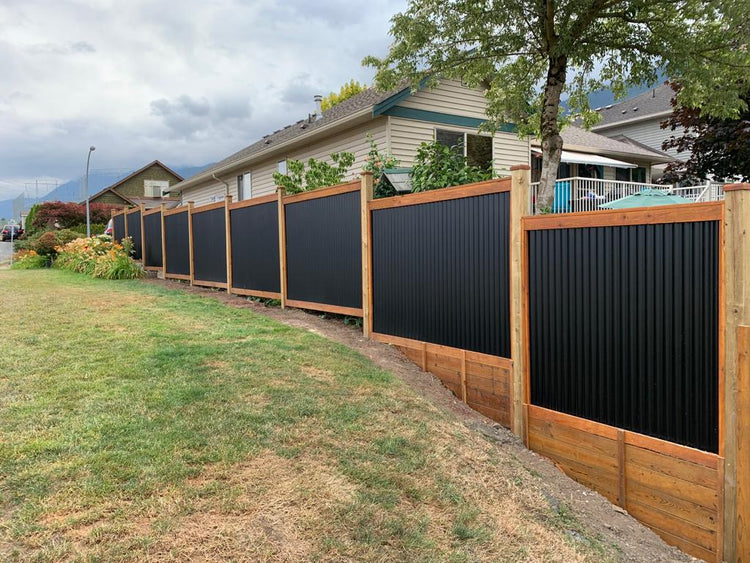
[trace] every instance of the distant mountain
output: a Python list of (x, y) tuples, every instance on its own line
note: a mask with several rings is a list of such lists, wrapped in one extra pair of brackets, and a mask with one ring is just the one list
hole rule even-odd
[[(40, 202), (47, 201), (79, 202), (85, 199), (84, 178), (79, 178), (60, 185), (48, 193), (39, 198)], [(89, 174), (89, 193), (92, 195), (132, 173), (134, 170), (123, 172), (94, 171)], [(185, 179), (195, 175), (213, 164), (213, 163), (200, 166), (169, 167)], [(0, 201), (0, 218), (10, 218), (13, 213), (13, 199)], [(25, 203), (26, 210), (35, 203), (35, 198), (26, 198)]]

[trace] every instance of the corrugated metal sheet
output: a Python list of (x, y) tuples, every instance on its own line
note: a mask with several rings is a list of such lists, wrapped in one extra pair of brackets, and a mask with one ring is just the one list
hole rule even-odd
[(392, 335), (510, 358), (509, 239), (509, 193), (498, 193), (404, 207), (373, 210), (372, 217), (373, 327), (375, 332)]
[(113, 222), (113, 240), (120, 241), (125, 235), (125, 218), (124, 214), (119, 214), (114, 217)]
[(260, 291), (280, 292), (280, 277), (278, 235), (278, 205), (276, 201), (263, 204), (231, 210), (232, 264), (232, 286), (237, 288)]
[(128, 236), (132, 239), (133, 245), (133, 258), (136, 260), (141, 260), (142, 256), (142, 242), (141, 219), (141, 211), (136, 211), (126, 216)]
[(192, 214), (193, 228), (193, 257), (194, 279), (204, 281), (226, 283), (227, 264), (226, 259), (226, 239), (225, 208), (219, 208)]
[(144, 241), (145, 255), (144, 265), (151, 267), (162, 267), (162, 237), (161, 212), (147, 215), (144, 215), (144, 231), (145, 239)]
[(356, 191), (338, 195), (291, 203), (285, 206), (286, 219), (287, 293), (289, 299), (354, 308), (362, 308), (360, 205), (360, 192)]
[(531, 400), (533, 404), (712, 452), (718, 451), (718, 259), (718, 221), (669, 224), (529, 231), (529, 307)]
[(165, 233), (165, 247), (167, 259), (166, 266), (166, 273), (176, 275), (190, 275), (190, 269), (188, 212), (183, 212), (170, 215), (165, 215), (164, 221)]

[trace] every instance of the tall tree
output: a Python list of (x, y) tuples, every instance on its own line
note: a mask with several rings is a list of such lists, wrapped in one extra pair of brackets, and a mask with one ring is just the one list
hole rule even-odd
[(342, 102), (367, 89), (367, 86), (360, 83), (352, 78), (349, 82), (342, 85), (338, 94), (334, 92), (330, 92), (329, 95), (322, 99), (322, 110), (325, 111)]
[[(748, 0), (699, 1), (695, 0), (411, 0), (405, 12), (394, 15), (390, 32), (395, 40), (385, 58), (366, 57), (362, 63), (377, 68), (376, 84), (383, 89), (393, 87), (400, 79), (409, 78), (415, 89), (425, 80), (432, 86), (442, 77), (460, 79), (469, 86), (483, 88), (488, 102), (488, 131), (507, 121), (517, 124), (521, 135), (537, 135), (541, 140), (543, 159), (539, 199), (542, 207), (550, 204), (563, 144), (560, 131), (573, 116), (581, 115), (586, 126), (594, 124), (599, 116), (589, 108), (588, 95), (593, 91), (610, 87), (621, 98), (629, 86), (656, 83), (659, 68), (684, 83), (678, 101), (720, 117), (735, 117), (747, 106), (739, 94), (735, 78), (750, 71)], [(568, 112), (560, 112), (560, 104), (567, 94)]]
[[(662, 128), (682, 131), (682, 135), (672, 136), (663, 143), (663, 150), (674, 148), (689, 155), (687, 160), (674, 162), (667, 166), (664, 177), (671, 181), (712, 176), (719, 179), (737, 179), (745, 182), (750, 181), (750, 108), (746, 106), (737, 118), (723, 118), (707, 115), (699, 108), (675, 105), (677, 101), (673, 99), (674, 110), (672, 115), (661, 124)], [(746, 91), (743, 97), (746, 104), (750, 104), (750, 88), (745, 84)], [(672, 88), (678, 93), (682, 87), (677, 83), (671, 83)]]

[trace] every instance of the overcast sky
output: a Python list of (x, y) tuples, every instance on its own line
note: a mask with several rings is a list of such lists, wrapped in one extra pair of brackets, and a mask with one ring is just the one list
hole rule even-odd
[(135, 169), (157, 158), (172, 166), (200, 165), (223, 158), (269, 133), (314, 111), (313, 94), (328, 94), (352, 78), (370, 84), (374, 71), (360, 67), (363, 56), (386, 54), (390, 16), (406, 7), (406, 0), (367, 1), (353, 0), (259, 0), (253, 1), (213, 0), (147, 1), (131, 0), (0, 0), (0, 200), (19, 195), (27, 181), (65, 181), (83, 175), (88, 147), (95, 144), (91, 168)]

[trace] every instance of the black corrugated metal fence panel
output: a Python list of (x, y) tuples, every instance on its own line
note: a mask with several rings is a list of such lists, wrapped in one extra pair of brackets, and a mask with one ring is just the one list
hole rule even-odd
[(193, 228), (193, 257), (194, 279), (204, 281), (226, 283), (226, 241), (225, 208), (219, 208), (192, 214)]
[(144, 215), (143, 219), (144, 227), (144, 239), (145, 256), (144, 265), (148, 267), (162, 267), (162, 235), (161, 212)]
[(115, 215), (113, 219), (113, 239), (119, 242), (125, 235), (125, 217), (124, 213), (119, 215)]
[(718, 440), (719, 222), (684, 223), (529, 231), (529, 319), (531, 403), (540, 406), (704, 450), (718, 452)]
[(190, 272), (189, 239), (188, 211), (164, 216), (166, 262), (166, 274), (189, 276)]
[(232, 285), (236, 288), (259, 291), (280, 292), (280, 279), (278, 229), (278, 202), (274, 201), (267, 203), (231, 210), (232, 266)]
[(360, 191), (292, 203), (285, 205), (286, 220), (287, 294), (288, 299), (355, 308), (362, 308), (360, 205)]
[(510, 358), (509, 193), (499, 193), (403, 207), (381, 209), (372, 211), (373, 328), (375, 332)]
[(141, 219), (141, 211), (137, 211), (126, 215), (127, 227), (127, 234), (132, 239), (133, 247), (133, 258), (136, 260), (141, 260), (142, 256), (142, 242)]

